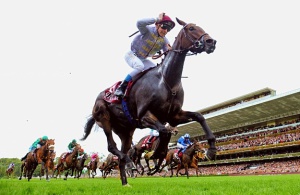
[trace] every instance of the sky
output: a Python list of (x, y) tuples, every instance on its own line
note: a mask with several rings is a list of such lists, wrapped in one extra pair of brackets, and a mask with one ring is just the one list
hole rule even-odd
[[(99, 92), (123, 79), (131, 70), (124, 60), (124, 54), (129, 50), (131, 40), (128, 36), (137, 30), (136, 21), (142, 18), (156, 17), (163, 12), (175, 20), (176, 17), (188, 23), (194, 23), (203, 28), (217, 43), (215, 52), (211, 54), (203, 54), (186, 57), (183, 75), (188, 77), (181, 80), (185, 93), (183, 109), (193, 111), (201, 109), (268, 87), (276, 90), (277, 94), (285, 93), (299, 88), (299, 57), (300, 33), (299, 22), (300, 14), (297, 0), (269, 0), (261, 1), (257, 0), (245, 1), (233, 0), (191, 1), (185, 5), (183, 1), (176, 0), (154, 1), (144, 3), (136, 0), (116, 1), (85, 1), (71, 0), (33, 1), (9, 0), (11, 1), (0, 1), (0, 86), (1, 93), (0, 106), (1, 128), (0, 158), (20, 158), (26, 154), (30, 145), (39, 137), (46, 135), (56, 141), (55, 148), (58, 155), (66, 151), (69, 141), (82, 137), (87, 119), (91, 114), (94, 102)], [(105, 134), (100, 127), (97, 131), (93, 131), (85, 141), (79, 142), (87, 153), (95, 152), (106, 155), (108, 154)], [(175, 28), (166, 35), (172, 44), (181, 27), (177, 22)], [(149, 129), (136, 129), (133, 140), (137, 141), (143, 136), (149, 134)], [(117, 136), (114, 136), (118, 147), (120, 148), (120, 142)]]

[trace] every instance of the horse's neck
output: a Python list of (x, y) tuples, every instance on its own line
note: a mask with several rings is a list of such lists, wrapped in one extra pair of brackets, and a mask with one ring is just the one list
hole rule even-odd
[(193, 156), (194, 147), (192, 146), (188, 147), (185, 151), (185, 154), (189, 156)]
[(168, 87), (169, 87), (172, 89), (176, 88), (177, 86), (181, 84), (181, 80), (186, 53), (181, 53), (173, 51), (174, 52), (170, 51), (164, 60), (161, 69), (163, 77), (163, 81), (167, 83)]
[(45, 158), (48, 157), (48, 151), (50, 150), (47, 150), (47, 145), (46, 144), (42, 146), (38, 149), (39, 151), (37, 151), (37, 154), (38, 154), (40, 150), (40, 154), (42, 155), (36, 155), (41, 158)]

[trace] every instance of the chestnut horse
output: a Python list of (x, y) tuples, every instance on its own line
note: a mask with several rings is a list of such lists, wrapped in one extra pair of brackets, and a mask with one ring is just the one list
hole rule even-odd
[(12, 175), (14, 171), (15, 165), (13, 164), (8, 168), (6, 169), (6, 173), (8, 178), (10, 178)]
[[(50, 169), (53, 176), (54, 168), (55, 168), (54, 163), (56, 155), (56, 152), (52, 150), (50, 150), (50, 154), (49, 152), (45, 165), (45, 167), (48, 167), (48, 173), (49, 173)], [(44, 174), (45, 169), (44, 171), (43, 167), (41, 167), (40, 172), (40, 180), (41, 178)]]
[(41, 164), (41, 169), (46, 171), (46, 180), (49, 181), (48, 168), (47, 164), (46, 163), (51, 151), (55, 150), (54, 149), (55, 144), (55, 140), (53, 139), (48, 139), (43, 146), (42, 146), (34, 151), (29, 153), (26, 158), (23, 162), (21, 166), (21, 170), (19, 180), (23, 179), (22, 178), (22, 176), (23, 174), (25, 178), (26, 176), (29, 182), (38, 164)]
[[(142, 129), (147, 128), (159, 130), (160, 141), (151, 159), (162, 159), (166, 156), (168, 147), (169, 139), (168, 132), (164, 124), (168, 123), (173, 127), (194, 121), (198, 122), (201, 126), (206, 136), (209, 147), (207, 153), (208, 158), (214, 159), (216, 154), (215, 137), (211, 130), (207, 124), (205, 119), (201, 113), (182, 110), (184, 97), (184, 93), (181, 81), (185, 58), (190, 54), (196, 54), (204, 52), (208, 54), (214, 52), (216, 43), (202, 28), (192, 23), (187, 23), (177, 18), (175, 19), (182, 27), (175, 40), (171, 49), (165, 57), (161, 65), (151, 69), (144, 74), (132, 84), (129, 94), (126, 94), (121, 103), (112, 103), (106, 100), (108, 95), (113, 96), (113, 93), (108, 94), (106, 89), (97, 96), (92, 112), (92, 116), (88, 120), (85, 126), (83, 138), (80, 140), (86, 140), (90, 133), (95, 123), (104, 130), (107, 139), (108, 151), (119, 157), (120, 176), (122, 185), (128, 185), (125, 169), (134, 166), (127, 153), (131, 147), (132, 138), (136, 128)], [(121, 149), (119, 150), (113, 138), (113, 132), (121, 139)]]
[[(76, 144), (76, 145), (73, 150), (72, 153), (68, 154), (66, 154), (66, 152), (61, 154), (58, 160), (58, 163), (56, 167), (56, 175), (55, 177), (56, 179), (59, 174), (60, 176), (60, 172), (66, 171), (65, 172), (65, 176), (64, 180), (68, 180), (67, 179), (70, 169), (72, 174), (73, 173), (76, 166), (77, 159), (78, 153), (81, 148), (80, 144)], [(55, 173), (53, 173), (53, 177), (54, 175)], [(64, 158), (61, 157), (65, 156), (64, 157)]]
[(188, 179), (189, 177), (188, 168), (191, 167), (191, 168), (195, 168), (197, 177), (198, 175), (198, 170), (199, 172), (198, 166), (198, 162), (199, 158), (204, 159), (205, 159), (206, 150), (205, 149), (203, 145), (199, 142), (195, 142), (191, 145), (189, 145), (183, 153), (183, 154), (179, 159), (174, 156), (175, 153), (177, 153), (178, 149), (173, 149), (169, 150), (168, 155), (167, 153), (165, 164), (161, 167), (160, 171), (162, 171), (165, 166), (169, 166), (171, 171), (171, 178), (173, 175), (173, 168), (177, 167), (176, 176), (178, 177), (179, 170), (183, 168), (185, 169), (185, 176), (186, 174)]

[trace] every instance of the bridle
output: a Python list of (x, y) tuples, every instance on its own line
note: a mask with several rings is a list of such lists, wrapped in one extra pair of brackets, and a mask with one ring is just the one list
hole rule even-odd
[[(202, 34), (198, 39), (196, 39), (192, 37), (187, 33), (186, 34), (186, 29), (184, 28), (186, 28), (188, 24), (187, 24), (180, 30), (183, 31), (184, 37), (188, 39), (188, 40), (193, 44), (187, 48), (185, 48), (178, 50), (170, 50), (172, 51), (180, 53), (182, 53), (186, 51), (188, 51), (193, 48), (198, 49), (202, 49), (200, 50), (204, 49), (205, 45), (204, 38), (205, 35), (209, 35), (206, 33)], [(192, 54), (189, 54), (190, 55), (195, 55), (198, 53), (196, 52), (192, 52)], [(188, 55), (187, 53), (186, 55), (188, 56)]]
[[(193, 44), (190, 47), (181, 49), (179, 50), (173, 50), (173, 49), (165, 51), (166, 52), (161, 53), (158, 55), (153, 56), (152, 59), (154, 59), (154, 60), (159, 58), (163, 55), (165, 55), (170, 51), (171, 51), (179, 53), (185, 53), (183, 52), (188, 51), (193, 48), (203, 50), (205, 46), (204, 36), (209, 34), (206, 33), (202, 34), (199, 39), (196, 39), (192, 37), (187, 33), (186, 34), (186, 29), (185, 29), (188, 24), (187, 24), (180, 30), (183, 31), (184, 37), (185, 37)], [(190, 53), (186, 53), (186, 56), (195, 55), (197, 54), (197, 52), (194, 52)]]

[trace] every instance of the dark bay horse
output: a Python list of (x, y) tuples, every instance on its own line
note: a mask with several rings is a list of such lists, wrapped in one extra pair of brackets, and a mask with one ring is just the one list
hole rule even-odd
[[(168, 122), (173, 127), (194, 121), (198, 122), (204, 131), (209, 147), (207, 153), (208, 159), (214, 159), (216, 154), (215, 137), (207, 124), (203, 115), (198, 112), (184, 111), (182, 109), (184, 97), (184, 92), (182, 87), (181, 80), (185, 59), (190, 53), (195, 54), (205, 52), (209, 54), (215, 51), (216, 41), (209, 36), (202, 28), (192, 23), (187, 23), (177, 18), (175, 19), (182, 27), (175, 40), (171, 49), (165, 57), (162, 64), (148, 71), (141, 77), (133, 83), (129, 94), (123, 100), (123, 104), (111, 103), (103, 99), (107, 97), (106, 90), (102, 91), (97, 97), (92, 111), (92, 115), (88, 120), (85, 127), (82, 140), (86, 140), (90, 133), (95, 123), (104, 130), (107, 139), (108, 151), (118, 156), (119, 160), (120, 174), (122, 185), (128, 185), (125, 169), (132, 166), (132, 162), (126, 153), (130, 150), (133, 135), (136, 128), (147, 128), (159, 130), (160, 141), (154, 153), (151, 158), (156, 159), (165, 158), (168, 146), (168, 132), (164, 124)], [(119, 150), (113, 138), (113, 132), (118, 135), (121, 141), (121, 149)]]
[(129, 157), (133, 162), (135, 164), (135, 168), (131, 169), (132, 170), (128, 169), (127, 171), (128, 175), (132, 177), (136, 177), (137, 175), (137, 173), (141, 175), (145, 174), (144, 173), (144, 167), (141, 162), (140, 157), (138, 160), (138, 158), (135, 147), (134, 146), (127, 152), (129, 153), (127, 153)]
[[(135, 153), (136, 157), (135, 161), (133, 161), (136, 166), (139, 164), (141, 164), (140, 162), (142, 155), (146, 150), (147, 152), (144, 156), (145, 161), (148, 168), (148, 175), (154, 175), (158, 170), (159, 172), (159, 168), (165, 157), (166, 156), (160, 155), (159, 161), (157, 163), (157, 159), (151, 157), (156, 149), (156, 148), (160, 142), (160, 138), (159, 136), (150, 144), (146, 145), (146, 147), (145, 148), (144, 144), (148, 139), (149, 135), (147, 136), (145, 136), (139, 140), (139, 142), (135, 145), (132, 147), (135, 149)], [(178, 131), (178, 129), (170, 126), (171, 125), (167, 124), (165, 125), (166, 129), (167, 127), (168, 133), (166, 137), (167, 138), (165, 141), (169, 142), (171, 138), (171, 135), (177, 135)], [(150, 164), (149, 162), (152, 158), (155, 166), (154, 169), (152, 169), (150, 168)], [(144, 172), (144, 169), (142, 169), (142, 172)], [(167, 154), (167, 150), (165, 153)]]
[(102, 173), (102, 177), (105, 179), (109, 173), (111, 173), (112, 170), (116, 170), (119, 169), (119, 160), (117, 156), (112, 154), (113, 153), (109, 153), (106, 159), (101, 165), (99, 168)]
[(88, 173), (88, 175), (89, 179), (91, 175), (93, 179), (97, 173), (97, 170), (99, 161), (99, 157), (97, 157), (94, 161), (90, 161), (86, 166)]
[(168, 155), (167, 153), (165, 164), (161, 167), (160, 171), (162, 171), (165, 166), (169, 166), (169, 167), (171, 171), (171, 178), (173, 175), (173, 168), (177, 167), (176, 176), (178, 177), (179, 170), (183, 168), (185, 169), (185, 176), (186, 174), (188, 179), (189, 177), (188, 167), (194, 168), (196, 169), (196, 173), (198, 177), (198, 170), (199, 172), (198, 165), (198, 161), (201, 157), (201, 159), (205, 159), (206, 151), (203, 145), (199, 142), (194, 142), (193, 144), (187, 147), (182, 156), (178, 160), (175, 156), (174, 158), (174, 153), (177, 153), (178, 149), (173, 149), (169, 150)]
[(79, 179), (81, 177), (82, 173), (82, 171), (85, 166), (84, 164), (88, 157), (88, 156), (89, 155), (85, 154), (79, 159), (77, 159), (77, 161), (75, 165), (75, 169), (74, 172), (75, 170), (74, 178), (78, 178)]
[(19, 180), (23, 179), (22, 178), (22, 176), (23, 174), (25, 178), (26, 176), (29, 182), (35, 170), (38, 165), (41, 164), (41, 170), (45, 170), (46, 174), (46, 180), (49, 181), (48, 168), (47, 164), (46, 163), (50, 154), (50, 152), (54, 150), (55, 144), (55, 140), (53, 139), (48, 139), (45, 143), (44, 145), (39, 148), (37, 148), (34, 152), (30, 152), (27, 156), (25, 160), (22, 164), (21, 166), (21, 170)]

